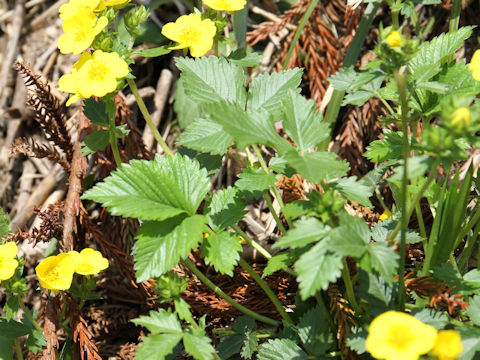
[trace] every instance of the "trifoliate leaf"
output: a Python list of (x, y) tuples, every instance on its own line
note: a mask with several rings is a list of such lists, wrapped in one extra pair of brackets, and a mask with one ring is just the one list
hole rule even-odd
[(214, 266), (216, 270), (223, 274), (233, 276), (233, 271), (240, 257), (239, 253), (242, 249), (240, 242), (240, 238), (232, 233), (223, 231), (223, 232), (217, 234), (215, 233), (208, 236), (203, 242), (201, 246), (201, 252), (207, 264)]
[(372, 186), (368, 186), (361, 182), (356, 180), (355, 176), (346, 178), (342, 178), (331, 182), (332, 186), (343, 195), (346, 199), (357, 202), (364, 206), (371, 207), (372, 205), (369, 199), (372, 195), (374, 189)]
[(343, 213), (341, 213), (340, 221), (341, 225), (333, 230), (330, 235), (331, 239), (331, 249), (343, 257), (348, 256), (359, 258), (366, 252), (370, 239), (370, 231), (367, 225), (363, 219)]
[(309, 218), (303, 218), (295, 222), (293, 228), (287, 231), (285, 235), (276, 241), (272, 248), (291, 248), (293, 249), (305, 246), (313, 242), (318, 241), (328, 235), (331, 230), (330, 226), (327, 226), (314, 217)]
[(183, 213), (194, 214), (208, 191), (209, 180), (205, 169), (200, 169), (198, 162), (179, 155), (172, 157), (162, 157), (158, 155), (153, 161), (133, 160), (128, 164), (124, 164), (116, 171), (85, 193), (81, 198), (100, 202), (114, 215), (139, 218), (143, 220), (163, 220)]
[(107, 130), (100, 129), (86, 136), (82, 143), (82, 147), (81, 152), (82, 156), (87, 156), (87, 155), (96, 153), (98, 151), (103, 151), (109, 143), (109, 131)]
[(299, 285), (301, 298), (304, 300), (313, 295), (320, 289), (326, 290), (330, 282), (335, 282), (337, 278), (341, 276), (341, 271), (343, 267), (342, 257), (332, 251), (330, 243), (327, 239), (323, 239), (297, 260), (295, 264), (295, 269), (298, 274), (297, 278)]
[(26, 342), (25, 341), (25, 345), (32, 353), (36, 354), (46, 346), (47, 344), (45, 337), (43, 336), (43, 332), (40, 330), (33, 330), (31, 334), (30, 333)]
[(214, 194), (207, 206), (205, 214), (208, 218), (210, 227), (217, 232), (239, 222), (247, 212), (245, 209), (245, 205), (237, 198), (238, 190), (235, 188), (230, 187), (221, 190)]
[(241, 355), (243, 359), (251, 359), (253, 354), (256, 350), (258, 346), (258, 338), (256, 332), (250, 332), (247, 334), (245, 334), (245, 336), (241, 350), (240, 356)]
[(328, 316), (321, 308), (317, 306), (303, 315), (298, 325), (298, 334), (307, 351), (317, 357), (323, 355), (332, 345), (333, 339), (333, 335), (328, 324), (327, 317)]
[(131, 320), (134, 324), (146, 327), (150, 332), (154, 334), (159, 333), (175, 333), (182, 334), (182, 328), (176, 314), (171, 312), (170, 310), (160, 309), (157, 311), (150, 311), (149, 316), (143, 315), (138, 318)]
[(289, 252), (282, 252), (275, 255), (269, 259), (267, 265), (263, 271), (262, 276), (263, 277), (269, 276), (277, 271), (287, 268), (293, 263), (296, 257), (293, 253)]
[(171, 354), (173, 350), (178, 343), (182, 338), (182, 333), (164, 333), (162, 334), (149, 335), (143, 338), (142, 341), (137, 348), (135, 358), (137, 360), (148, 360), (152, 359), (152, 355), (153, 353), (156, 360), (164, 360), (167, 355)]
[(101, 126), (109, 126), (109, 115), (108, 115), (105, 102), (101, 100), (96, 100), (92, 98), (84, 100), (83, 113), (93, 124)]
[(200, 329), (191, 329), (193, 330), (184, 333), (183, 338), (183, 342), (186, 352), (191, 355), (194, 359), (199, 360), (212, 360), (214, 351), (216, 350), (212, 347), (210, 338), (206, 336), (204, 330)]
[(343, 176), (350, 169), (345, 160), (337, 160), (337, 154), (330, 152), (321, 152), (299, 153), (295, 150), (291, 150), (283, 156), (287, 161), (289, 165), (293, 168), (305, 178), (315, 183), (319, 183), (324, 180), (328, 180)]
[(141, 281), (161, 275), (167, 272), (183, 258), (187, 257), (192, 248), (195, 248), (202, 239), (206, 221), (205, 217), (200, 215), (194, 215), (190, 217), (179, 216), (162, 221), (154, 221), (143, 223), (137, 234), (137, 241), (134, 246), (133, 253), (137, 280)]
[(373, 162), (381, 162), (392, 159), (397, 158), (401, 158), (402, 154), (403, 138), (402, 132), (395, 132), (388, 129), (384, 129), (384, 138), (381, 140), (376, 140), (370, 143), (370, 144), (366, 149), (364, 156)]
[(338, 72), (331, 76), (327, 79), (329, 83), (333, 86), (335, 90), (339, 90), (346, 91), (350, 89), (358, 73), (354, 70), (353, 66), (345, 68), (343, 66)]
[(275, 186), (276, 180), (275, 174), (271, 173), (267, 173), (261, 169), (254, 170), (250, 169), (243, 169), (243, 171), (238, 175), (238, 179), (235, 184), (236, 187), (241, 190), (256, 191), (267, 191), (271, 187)]
[(219, 58), (215, 56), (210, 56), (193, 59), (182, 57), (175, 57), (175, 63), (181, 72), (181, 77), (186, 94), (190, 96), (192, 100), (200, 104), (204, 104), (224, 100), (243, 106), (246, 100), (246, 92), (245, 88), (246, 78), (242, 68), (229, 62), (223, 58)]
[(248, 112), (252, 113), (256, 110), (262, 108), (273, 115), (279, 114), (281, 110), (281, 105), (285, 97), (290, 90), (299, 91), (298, 87), (301, 81), (302, 71), (299, 67), (294, 69), (284, 70), (278, 72), (262, 74), (253, 79), (249, 87), (247, 108)]
[(233, 140), (232, 136), (225, 132), (220, 124), (217, 123), (208, 119), (199, 118), (189, 125), (184, 133), (177, 142), (177, 144), (202, 152), (207, 152), (213, 154), (224, 155), (227, 151)]
[(304, 153), (330, 136), (329, 124), (322, 122), (322, 113), (318, 111), (316, 103), (311, 100), (307, 100), (295, 91), (290, 90), (286, 95), (282, 108), (285, 116), (283, 122), (284, 130), (296, 145), (298, 150)]
[(287, 359), (304, 360), (308, 359), (307, 355), (296, 343), (291, 340), (287, 339), (273, 339), (275, 340), (270, 340), (266, 343), (260, 346), (257, 357), (258, 360), (283, 360)]

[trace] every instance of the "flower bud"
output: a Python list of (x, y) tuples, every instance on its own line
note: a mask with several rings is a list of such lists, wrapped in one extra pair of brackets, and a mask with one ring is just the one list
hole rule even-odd
[(401, 46), (403, 41), (401, 37), (401, 34), (397, 31), (392, 31), (387, 37), (385, 41), (391, 47), (397, 47)]
[(149, 15), (149, 11), (143, 6), (139, 6), (132, 9), (126, 14), (124, 19), (126, 27), (131, 34), (135, 36), (138, 35), (138, 31), (137, 27), (143, 23), (144, 22), (145, 22)]

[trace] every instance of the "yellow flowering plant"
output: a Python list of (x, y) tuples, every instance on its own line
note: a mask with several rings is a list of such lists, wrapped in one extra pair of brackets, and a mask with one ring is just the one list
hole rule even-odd
[(102, 271), (108, 268), (108, 261), (99, 251), (89, 248), (85, 248), (79, 253), (75, 251), (71, 251), (68, 253), (76, 258), (76, 262), (75, 273), (82, 275), (92, 275), (97, 274)]
[(15, 273), (15, 271), (19, 264), (15, 258), (17, 254), (17, 246), (15, 242), (11, 241), (0, 245), (0, 281), (10, 279)]
[(204, 4), (210, 8), (217, 11), (228, 11), (230, 12), (242, 10), (245, 6), (246, 4), (246, 0), (203, 0)]
[(433, 348), (432, 353), (439, 360), (456, 360), (462, 354), (463, 350), (463, 345), (461, 341), (461, 336), (457, 331), (453, 330), (440, 330)]
[(35, 269), (40, 285), (43, 288), (51, 290), (68, 290), (72, 284), (73, 276), (78, 261), (77, 257), (67, 253), (60, 253), (59, 255), (48, 257), (39, 263)]

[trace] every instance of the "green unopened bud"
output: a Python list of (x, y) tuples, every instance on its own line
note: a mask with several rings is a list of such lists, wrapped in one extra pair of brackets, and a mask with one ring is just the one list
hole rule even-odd
[(114, 41), (111, 36), (106, 36), (108, 37), (100, 38), (96, 38), (93, 44), (94, 49), (97, 50), (101, 50), (105, 52), (111, 52), (112, 49), (114, 44)]
[(126, 14), (124, 18), (125, 24), (129, 32), (133, 35), (137, 35), (138, 31), (137, 27), (143, 23), (145, 22), (149, 15), (149, 10), (147, 10), (144, 6), (140, 6), (132, 9)]
[(113, 23), (117, 17), (119, 11), (113, 8), (109, 7), (103, 11), (102, 15), (107, 17), (109, 23)]

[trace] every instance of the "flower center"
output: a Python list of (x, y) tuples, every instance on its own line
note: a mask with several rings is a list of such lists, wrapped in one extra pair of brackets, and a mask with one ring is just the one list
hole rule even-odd
[(77, 271), (79, 272), (86, 273), (94, 271), (94, 267), (91, 265), (87, 263), (82, 263), (77, 266)]
[(400, 350), (406, 350), (411, 343), (414, 339), (409, 328), (406, 326), (401, 325), (397, 325), (390, 329), (388, 339), (389, 343)]
[(46, 270), (45, 276), (49, 283), (54, 283), (58, 281), (60, 277), (60, 275), (58, 271), (54, 268), (53, 268)]
[(91, 81), (104, 81), (106, 77), (106, 74), (108, 69), (104, 62), (102, 61), (94, 60), (90, 67), (88, 69), (88, 80)]
[(188, 26), (186, 27), (185, 27), (181, 35), (180, 43), (188, 44), (189, 45), (195, 42), (198, 37), (202, 35), (198, 28), (192, 26)]

